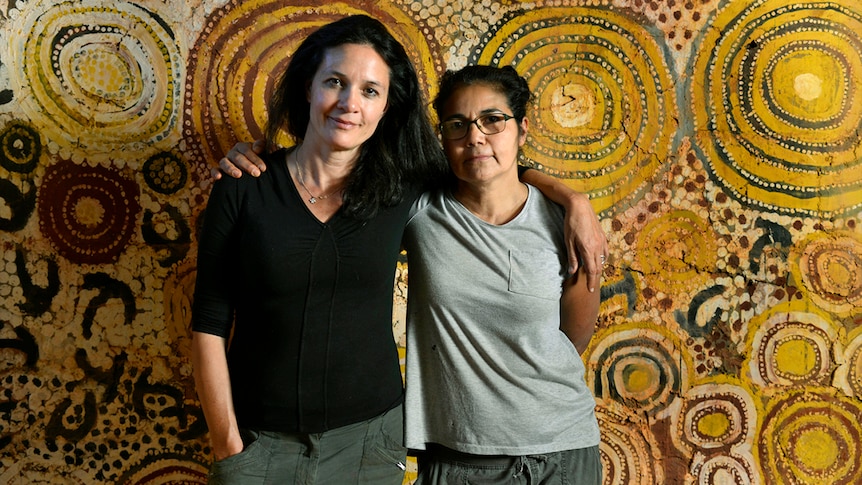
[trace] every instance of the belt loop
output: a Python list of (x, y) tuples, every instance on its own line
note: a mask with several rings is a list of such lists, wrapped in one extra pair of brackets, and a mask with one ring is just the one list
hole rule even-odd
[(540, 454), (542, 455), (533, 455), (529, 457), (532, 458), (539, 462), (546, 463), (549, 461), (549, 455), (545, 454)]

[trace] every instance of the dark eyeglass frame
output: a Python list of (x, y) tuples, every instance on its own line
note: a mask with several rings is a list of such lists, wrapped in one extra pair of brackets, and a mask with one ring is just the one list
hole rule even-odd
[[(516, 118), (503, 112), (492, 112), (486, 113), (472, 120), (457, 118), (449, 119), (439, 124), (439, 130), (443, 139), (450, 140), (458, 140), (466, 137), (470, 129), (470, 125), (476, 125), (480, 132), (486, 135), (491, 135), (500, 133), (505, 130), (508, 120)], [(499, 121), (486, 122), (487, 118), (502, 118), (502, 128), (497, 131), (485, 131), (489, 128), (486, 123), (494, 124)], [(452, 122), (464, 123), (462, 127), (456, 129), (451, 127)], [(459, 131), (463, 128), (463, 133), (457, 136), (451, 134), (453, 129)]]

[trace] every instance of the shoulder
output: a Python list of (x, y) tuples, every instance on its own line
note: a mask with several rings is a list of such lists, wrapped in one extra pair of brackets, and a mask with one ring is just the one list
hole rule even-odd
[(524, 226), (534, 232), (547, 234), (552, 239), (562, 238), (564, 232), (565, 212), (563, 208), (545, 196), (536, 188), (528, 186), (530, 191), (529, 197), (522, 213), (523, 217), (518, 219)]
[(433, 191), (427, 191), (418, 195), (412, 205), (409, 216), (411, 221), (418, 216), (426, 214), (430, 212), (438, 212), (443, 210), (446, 198), (447, 198), (447, 191), (443, 190), (435, 190)]
[(563, 207), (553, 201), (536, 188), (527, 184), (529, 190), (529, 194), (527, 206), (530, 210), (534, 211), (555, 219), (563, 220), (565, 213)]
[(286, 149), (279, 149), (274, 152), (262, 155), (261, 158), (266, 166), (266, 170), (261, 173), (258, 177), (254, 177), (244, 172), (240, 177), (234, 177), (224, 174), (219, 180), (215, 181), (214, 187), (223, 186), (242, 190), (252, 186), (258, 185), (263, 181), (267, 181), (282, 178), (283, 175), (287, 173), (287, 167), (285, 161)]
[(265, 154), (261, 157), (267, 167), (267, 171), (275, 166), (279, 166), (286, 169), (286, 159), (289, 149), (281, 148), (270, 153)]

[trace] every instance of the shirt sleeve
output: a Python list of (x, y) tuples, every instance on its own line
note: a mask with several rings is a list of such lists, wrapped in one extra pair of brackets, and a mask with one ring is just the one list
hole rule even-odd
[(237, 257), (239, 244), (240, 208), (239, 181), (228, 178), (223, 178), (214, 184), (204, 215), (204, 219), (198, 247), (196, 282), (192, 310), (192, 327), (194, 331), (212, 334), (227, 338), (232, 327), (235, 305), (235, 296), (240, 290), (232, 286), (237, 280)]
[(409, 226), (415, 216), (424, 210), (429, 204), (431, 202), (432, 192), (424, 192), (417, 195), (411, 206), (408, 214), (408, 218), (407, 225)]

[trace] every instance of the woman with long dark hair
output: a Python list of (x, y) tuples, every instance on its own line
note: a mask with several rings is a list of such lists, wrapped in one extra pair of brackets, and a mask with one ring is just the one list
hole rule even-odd
[(408, 208), (427, 181), (440, 180), (447, 167), (433, 128), (429, 126), (416, 75), (405, 51), (380, 22), (365, 16), (351, 16), (318, 29), (298, 47), (271, 100), (266, 134), (270, 145), (284, 126), (299, 141), (294, 148), (273, 150), (262, 158), (267, 170), (261, 177), (226, 178), (215, 183), (207, 206), (198, 252), (198, 269), (193, 312), (195, 382), (208, 425), (215, 459), (210, 476), (211, 483), (401, 484), (407, 450), (403, 447), (402, 384), (398, 356), (391, 329), (393, 280)]

